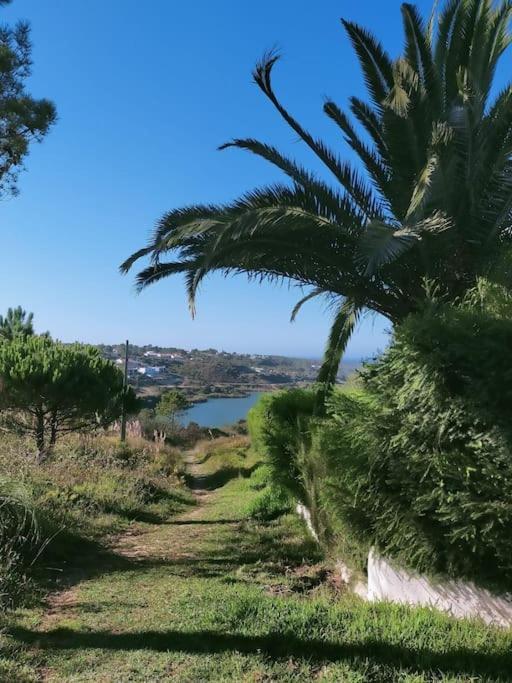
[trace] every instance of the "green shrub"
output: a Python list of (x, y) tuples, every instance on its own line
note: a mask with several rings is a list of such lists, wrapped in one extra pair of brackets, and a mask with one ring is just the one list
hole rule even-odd
[(167, 416), (161, 414), (157, 414), (154, 409), (145, 408), (140, 411), (137, 417), (141, 425), (142, 433), (146, 439), (153, 439), (155, 432), (168, 435), (172, 432), (176, 430), (176, 425), (172, 423)]
[(491, 307), (485, 299), (476, 304), (474, 294), (458, 306), (442, 304), (433, 305), (421, 315), (410, 316), (397, 330), (388, 352), (362, 372), (363, 391), (342, 395), (335, 393), (329, 405), (329, 417), (315, 435), (314, 448), (326, 456), (330, 474), (325, 489), (331, 518), (337, 520), (366, 547), (370, 544), (418, 569), (471, 578), (481, 582), (512, 583), (512, 435), (509, 416), (512, 410), (512, 363), (509, 352), (512, 342), (512, 321), (502, 314), (504, 307)]
[(266, 487), (259, 491), (258, 495), (253, 498), (247, 507), (246, 513), (248, 517), (262, 521), (271, 521), (290, 511), (292, 506), (292, 500), (290, 494), (284, 488), (272, 485)]
[(308, 504), (322, 542), (345, 553), (345, 559), (361, 566), (371, 545), (421, 571), (468, 578), (491, 585), (512, 586), (512, 359), (512, 298), (504, 290), (484, 282), (457, 305), (434, 302), (422, 313), (410, 317), (396, 330), (390, 347), (379, 359), (363, 368), (357, 385), (332, 393), (324, 419), (307, 417), (301, 393), (290, 392), (268, 396), (250, 415), (251, 434), (269, 466), (274, 481)]
[(245, 514), (251, 518), (263, 521), (270, 521), (277, 518), (291, 510), (293, 502), (292, 497), (288, 491), (274, 482), (273, 473), (272, 469), (266, 464), (262, 464), (253, 471), (249, 480), (249, 488), (258, 492), (251, 500), (246, 509)]
[(263, 495), (261, 505), (270, 504), (273, 498), (282, 500), (284, 505), (284, 498), (299, 500), (305, 504), (311, 512), (312, 520), (318, 535), (325, 545), (329, 544), (332, 535), (330, 525), (324, 510), (325, 504), (323, 488), (327, 476), (325, 458), (312, 447), (312, 439), (316, 431), (319, 420), (313, 415), (317, 404), (317, 393), (315, 389), (293, 389), (263, 396), (249, 414), (248, 423), (253, 447), (263, 458), (276, 493)]
[(305, 450), (309, 441), (310, 422), (315, 408), (315, 391), (306, 389), (295, 389), (263, 395), (249, 413), (247, 420), (252, 446), (255, 452), (263, 457), (272, 471), (274, 483), (288, 490), (301, 500), (306, 500), (307, 496), (300, 465), (301, 455)]
[(265, 464), (261, 464), (252, 474), (249, 481), (249, 487), (253, 490), (260, 491), (264, 489), (273, 483), (273, 474), (272, 469), (269, 465)]

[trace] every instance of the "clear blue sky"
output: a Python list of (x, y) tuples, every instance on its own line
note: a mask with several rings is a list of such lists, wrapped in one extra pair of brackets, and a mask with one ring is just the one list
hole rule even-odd
[[(261, 286), (239, 279), (210, 278), (199, 295), (197, 320), (191, 321), (180, 279), (160, 283), (136, 296), (131, 278), (118, 275), (117, 265), (144, 242), (155, 221), (168, 209), (190, 203), (228, 200), (251, 188), (282, 179), (279, 173), (261, 160), (239, 151), (216, 152), (216, 146), (232, 137), (253, 136), (273, 143), (316, 169), (314, 161), (251, 81), (251, 68), (265, 50), (277, 44), (285, 55), (275, 74), (275, 86), (283, 100), (302, 122), (341, 151), (343, 144), (321, 110), (325, 94), (344, 106), (349, 95), (363, 92), (361, 74), (339, 20), (341, 15), (371, 27), (394, 55), (403, 44), (398, 0), (333, 1), (261, 0), (255, 2), (198, 0), (183, 3), (170, 0), (16, 0), (0, 16), (9, 23), (21, 17), (32, 22), (35, 67), (30, 86), (33, 94), (55, 100), (60, 120), (42, 145), (34, 146), (20, 181), (20, 196), (1, 202), (3, 262), (0, 271), (0, 310), (19, 304), (35, 313), (37, 326), (66, 341), (117, 342), (129, 337), (132, 342), (316, 357), (322, 353), (330, 317), (321, 304), (310, 303), (293, 326), (288, 322), (290, 310), (301, 293), (296, 288)], [(387, 322), (372, 320), (365, 322), (349, 348), (348, 357), (366, 356), (385, 345)], [(432, 2), (423, 0), (417, 4), (427, 13)]]

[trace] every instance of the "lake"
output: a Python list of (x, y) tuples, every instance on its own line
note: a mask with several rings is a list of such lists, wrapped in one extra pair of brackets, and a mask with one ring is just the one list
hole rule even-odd
[(197, 403), (187, 410), (180, 414), (179, 419), (182, 425), (187, 425), (191, 422), (195, 422), (203, 427), (220, 427), (235, 423), (245, 418), (248, 412), (257, 401), (262, 392), (254, 392), (245, 397), (223, 398), (213, 398), (203, 403)]

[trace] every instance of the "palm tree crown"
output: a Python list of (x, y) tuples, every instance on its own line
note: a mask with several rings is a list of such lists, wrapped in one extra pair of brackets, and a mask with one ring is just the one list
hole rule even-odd
[(236, 139), (223, 146), (245, 149), (278, 166), (292, 182), (251, 191), (231, 204), (191, 206), (171, 211), (160, 220), (148, 245), (128, 258), (120, 268), (126, 273), (140, 257), (150, 256), (151, 263), (136, 276), (139, 289), (175, 273), (185, 273), (189, 302), (193, 312), (197, 287), (209, 272), (240, 273), (270, 281), (286, 279), (310, 288), (309, 293), (295, 306), (293, 317), (305, 300), (326, 295), (337, 307), (319, 380), (332, 381), (347, 342), (363, 310), (382, 314), (395, 324), (417, 309), (426, 295), (425, 281), (433, 281), (444, 296), (456, 300), (482, 275), (489, 276), (498, 256), (511, 241), (512, 211), (512, 86), (495, 95), (491, 89), (498, 61), (512, 40), (509, 30), (512, 3), (507, 1), (495, 6), (492, 0), (447, 0), (439, 16), (435, 11), (427, 24), (412, 4), (401, 5), (406, 45), (402, 57), (393, 61), (372, 34), (354, 23), (342, 21), (361, 65), (368, 93), (368, 99), (350, 98), (351, 118), (332, 101), (325, 101), (324, 110), (361, 161), (357, 168), (345, 162), (302, 127), (277, 98), (271, 80), (278, 55), (268, 53), (254, 70), (255, 81), (289, 126), (326, 166), (334, 180), (328, 184), (270, 145), (254, 139)]

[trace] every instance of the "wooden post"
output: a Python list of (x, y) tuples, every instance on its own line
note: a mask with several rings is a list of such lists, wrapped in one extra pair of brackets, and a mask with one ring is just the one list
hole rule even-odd
[(121, 421), (121, 432), (120, 436), (121, 442), (125, 442), (126, 438), (126, 417), (125, 402), (126, 394), (128, 383), (128, 356), (129, 342), (130, 341), (126, 340), (125, 349), (124, 371), (123, 388), (123, 399)]

